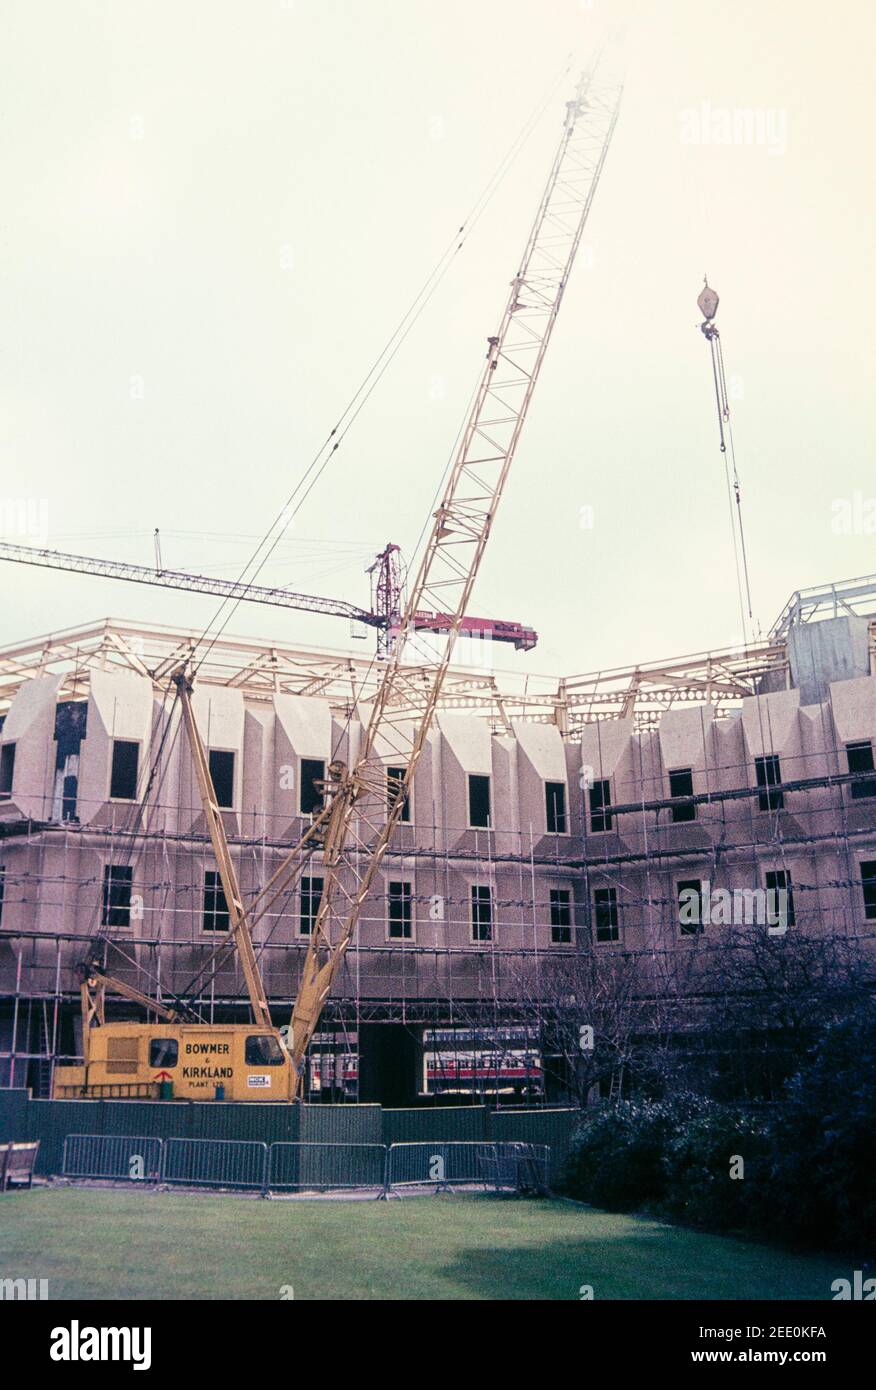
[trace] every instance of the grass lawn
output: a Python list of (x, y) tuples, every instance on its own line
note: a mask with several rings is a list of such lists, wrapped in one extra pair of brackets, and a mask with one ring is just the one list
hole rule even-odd
[(380, 1202), (327, 1201), (287, 1202), (194, 1194), (59, 1187), (0, 1195), (0, 1277), (48, 1278), (50, 1299), (118, 1298), (279, 1299), (283, 1286), (293, 1286), (295, 1299), (578, 1299), (581, 1285), (592, 1285), (595, 1298), (650, 1299), (829, 1299), (831, 1280), (844, 1272), (838, 1260), (786, 1253), (751, 1242), (701, 1234), (629, 1216), (611, 1214), (550, 1200), (502, 1200), (472, 1196), (439, 1196)]

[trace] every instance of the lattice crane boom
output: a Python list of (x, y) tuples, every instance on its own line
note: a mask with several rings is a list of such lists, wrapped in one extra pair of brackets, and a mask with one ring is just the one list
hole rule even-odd
[(270, 1028), (272, 1024), (266, 992), (257, 961), (236, 871), (228, 843), (210, 771), (208, 755), (200, 735), (191, 702), (191, 682), (181, 670), (174, 677), (179, 697), (200, 795), (229, 917), (231, 933), (241, 963), (254, 1022), (258, 1025)]
[[(306, 1052), (399, 818), (421, 755), (552, 332), (615, 127), (623, 84), (613, 75), (606, 76), (601, 60), (579, 80), (574, 98), (567, 105), (561, 140), (497, 333), (490, 337), (481, 381), (424, 550), (357, 756), (351, 766), (333, 765), (327, 790), (328, 813), (323, 850), (324, 887), (302, 972), (292, 1018), (290, 1051), (300, 1077)], [(435, 664), (412, 664), (418, 611), (429, 605), (450, 616), (448, 642)], [(405, 774), (388, 787), (383, 759), (388, 756)], [(290, 878), (300, 872), (295, 849), (289, 857)]]

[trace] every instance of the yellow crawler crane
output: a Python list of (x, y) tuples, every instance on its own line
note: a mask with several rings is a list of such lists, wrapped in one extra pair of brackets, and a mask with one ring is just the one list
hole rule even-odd
[[(188, 1006), (157, 1001), (102, 971), (97, 952), (81, 968), (81, 986), (84, 1065), (56, 1067), (53, 1090), (54, 1098), (97, 1097), (257, 1100), (273, 1101), (293, 1099), (298, 1091), (297, 1076), (280, 1034), (272, 1021), (210, 772), (208, 758), (192, 711), (190, 680), (180, 671), (175, 678), (202, 805), (228, 910), (231, 941), (221, 952), (236, 950), (242, 965), (253, 1022), (246, 1024), (203, 1024)], [(132, 1001), (162, 1021), (157, 1023), (105, 1022), (105, 996), (107, 989)]]
[[(229, 912), (231, 940), (217, 948), (204, 970), (217, 967), (236, 949), (243, 969), (254, 1023), (215, 1026), (178, 1019), (170, 1009), (138, 997), (165, 1021), (154, 1025), (103, 1022), (102, 991), (114, 982), (94, 971), (83, 987), (85, 1067), (56, 1070), (55, 1095), (108, 1093), (101, 1088), (126, 1084), (156, 1095), (163, 1081), (177, 1097), (210, 1099), (218, 1093), (235, 1100), (295, 1099), (302, 1092), (306, 1054), (403, 809), (441, 694), (442, 687), (613, 134), (623, 85), (603, 56), (579, 79), (574, 98), (567, 103), (562, 133), (548, 180), (496, 334), (489, 337), (482, 376), (356, 755), (349, 766), (337, 760), (327, 770), (324, 805), (249, 907), (243, 905), (204, 751), (191, 708), (191, 679), (178, 672), (177, 684), (207, 823)], [(278, 899), (289, 893), (318, 849), (324, 886), (301, 973), (287, 1037), (274, 1029), (253, 945), (253, 930)], [(428, 609), (448, 615), (447, 640), (438, 661), (416, 661), (416, 615)], [(388, 783), (387, 764), (405, 771)]]

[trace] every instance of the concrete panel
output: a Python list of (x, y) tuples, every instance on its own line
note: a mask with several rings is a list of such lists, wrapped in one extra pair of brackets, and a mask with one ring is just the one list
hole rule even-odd
[(867, 676), (851, 680), (832, 683), (829, 688), (830, 703), (838, 740), (841, 744), (868, 739), (876, 740), (876, 677)]
[(488, 722), (476, 716), (442, 714), (438, 716), (437, 723), (446, 745), (463, 771), (469, 774), (490, 776), (492, 772), (492, 736)]
[(275, 838), (277, 833), (275, 805), (279, 788), (279, 778), (273, 755), (273, 715), (268, 707), (245, 709), (242, 766), (235, 770), (235, 796), (238, 803), (242, 830), (245, 835)]
[(332, 713), (327, 701), (300, 696), (280, 694), (274, 697), (275, 725), (274, 754), (278, 786), (276, 803), (275, 828), (282, 838), (298, 839), (307, 822), (299, 815), (300, 795), (299, 790), (300, 762), (301, 758), (320, 759), (327, 765), (334, 754)]
[(714, 712), (712, 707), (703, 705), (666, 710), (661, 716), (658, 732), (660, 749), (663, 765), (667, 771), (682, 768), (703, 769), (710, 760), (709, 754), (712, 744), (712, 729), (714, 722)]
[(564, 744), (558, 728), (554, 725), (529, 723), (523, 720), (513, 720), (512, 727), (520, 749), (536, 773), (542, 780), (564, 782), (566, 778), (566, 768)]
[(868, 619), (864, 617), (845, 615), (814, 622), (793, 624), (788, 634), (788, 653), (792, 682), (800, 691), (801, 705), (818, 704), (827, 698), (829, 684), (870, 674)]
[(332, 719), (330, 706), (327, 701), (301, 696), (277, 694), (273, 701), (278, 723), (287, 741), (289, 748), (299, 756), (330, 760), (332, 753)]
[(601, 721), (586, 726), (582, 731), (580, 746), (582, 768), (591, 767), (596, 780), (611, 777), (618, 771), (623, 758), (629, 753), (633, 736), (633, 719), (629, 718), (621, 720)]
[[(228, 835), (240, 834), (240, 802), (244, 776), (243, 765), (245, 714), (243, 694), (240, 690), (196, 686), (192, 698), (192, 709), (202, 742), (207, 750), (213, 749), (233, 752), (235, 756), (233, 797), (235, 807), (222, 813)], [(182, 833), (205, 833), (206, 829), (191, 753), (186, 736), (183, 732), (177, 740), (176, 752), (180, 765), (180, 791), (179, 828)]]
[(57, 691), (61, 683), (61, 676), (33, 678), (24, 683), (13, 699), (2, 730), (2, 743), (16, 745), (12, 798), (0, 802), (0, 814), (3, 818), (20, 816), (44, 820), (50, 816), (55, 757), (54, 726)]
[(474, 775), (491, 777), (491, 817), (496, 820), (496, 789), (492, 763), (492, 735), (487, 722), (474, 716), (441, 714), (438, 720), (440, 735), (440, 759), (433, 775), (433, 784), (436, 801), (442, 804), (445, 848), (464, 850), (486, 855), (493, 844), (492, 831), (482, 828), (469, 830), (468, 776)]
[(796, 753), (799, 747), (799, 723), (800, 691), (788, 690), (769, 694), (749, 697), (743, 700), (741, 716), (747, 748), (751, 758), (773, 754)]
[(145, 768), (151, 756), (151, 733), (154, 701), (152, 681), (133, 672), (91, 672), (86, 735), (80, 750), (78, 801), (78, 816), (82, 824), (129, 826), (134, 803), (112, 803), (109, 798), (113, 739), (128, 740), (139, 743), (138, 784), (142, 783)]
[[(535, 853), (549, 852), (562, 843), (554, 832), (547, 836), (546, 782), (557, 782), (565, 787), (566, 828), (563, 838), (568, 839), (570, 826), (569, 819), (570, 790), (567, 784), (565, 748), (559, 731), (555, 726), (531, 724), (524, 721), (514, 721), (513, 726), (517, 744), (517, 797), (520, 830), (533, 836), (533, 849)], [(496, 819), (504, 821), (504, 816)]]

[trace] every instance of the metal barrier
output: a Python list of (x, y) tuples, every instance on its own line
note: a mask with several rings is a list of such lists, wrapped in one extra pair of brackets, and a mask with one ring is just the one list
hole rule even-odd
[(390, 1145), (387, 1158), (386, 1191), (401, 1187), (428, 1186), (441, 1190), (453, 1186), (483, 1186), (497, 1190), (508, 1189), (518, 1192), (547, 1192), (550, 1157), (549, 1146), (515, 1142), (481, 1143), (461, 1141), (400, 1143)]
[(279, 1142), (273, 1142), (270, 1148), (268, 1187), (270, 1191), (295, 1191), (356, 1188), (377, 1188), (384, 1191), (387, 1149), (385, 1145), (341, 1142), (328, 1143), (314, 1142)]
[(544, 1193), (549, 1191), (550, 1147), (521, 1141), (498, 1142), (490, 1147), (495, 1150), (495, 1155), (484, 1157), (484, 1172), (488, 1174), (492, 1185), (498, 1189), (508, 1189), (521, 1193), (533, 1192)]
[(468, 1141), (402, 1142), (386, 1145), (375, 1143), (266, 1142), (257, 1141), (72, 1134), (64, 1140), (62, 1173), (65, 1177), (158, 1182), (183, 1186), (229, 1187), (281, 1192), (370, 1189), (380, 1195), (401, 1187), (431, 1187), (439, 1191), (456, 1186), (473, 1186), (520, 1192), (549, 1191), (550, 1146), (518, 1142), (487, 1143)]
[(161, 1177), (162, 1182), (187, 1186), (206, 1186), (251, 1188), (267, 1191), (268, 1165), (268, 1144), (259, 1141), (170, 1138), (165, 1141)]
[(387, 1189), (405, 1186), (431, 1186), (440, 1189), (455, 1185), (482, 1185), (491, 1183), (496, 1164), (495, 1145), (468, 1141), (404, 1142), (390, 1145), (387, 1160)]
[(72, 1134), (64, 1139), (61, 1175), (71, 1177), (83, 1177), (138, 1181), (158, 1181), (161, 1173), (163, 1141), (157, 1137)]

